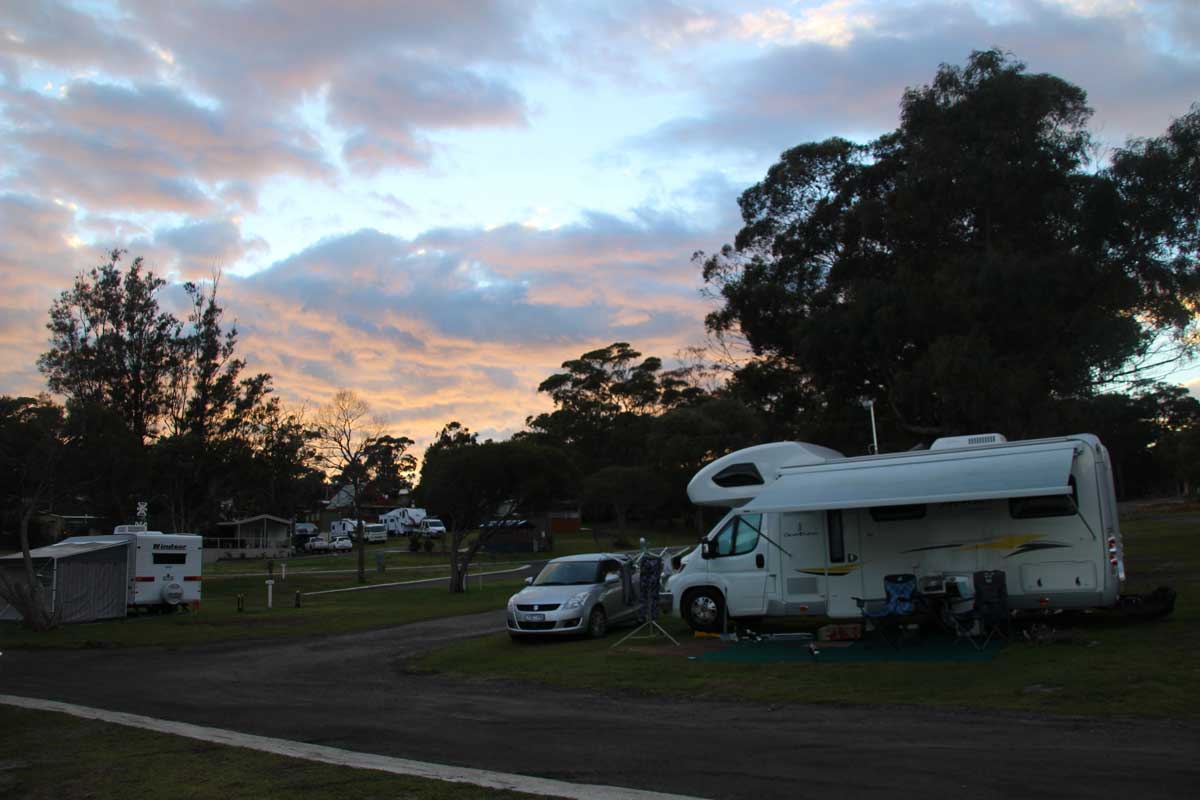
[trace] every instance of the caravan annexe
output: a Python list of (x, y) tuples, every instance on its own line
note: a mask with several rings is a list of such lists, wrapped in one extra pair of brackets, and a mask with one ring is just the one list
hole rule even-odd
[(687, 487), (692, 502), (731, 509), (670, 578), (666, 592), (693, 629), (716, 630), (726, 614), (732, 619), (771, 616), (826, 616), (837, 619), (861, 619), (860, 598), (882, 596), (884, 575), (908, 572), (929, 583), (957, 581), (979, 570), (1003, 570), (1012, 609), (1077, 609), (1115, 605), (1125, 576), (1110, 458), (1104, 446), (1091, 434), (1010, 443), (997, 433), (937, 440), (928, 451), (846, 458), (830, 449), (795, 441), (761, 445), (726, 455), (700, 470)]

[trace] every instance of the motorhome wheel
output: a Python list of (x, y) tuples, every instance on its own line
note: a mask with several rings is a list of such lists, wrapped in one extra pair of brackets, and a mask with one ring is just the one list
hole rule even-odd
[(598, 606), (594, 608), (589, 617), (588, 626), (588, 633), (591, 638), (602, 638), (605, 634), (607, 630), (607, 617), (606, 613), (602, 607)]
[(702, 588), (689, 593), (682, 606), (683, 614), (687, 623), (693, 630), (713, 633), (721, 631), (723, 600), (719, 592), (710, 588)]
[(165, 585), (161, 594), (162, 601), (169, 606), (174, 606), (179, 604), (183, 597), (183, 589), (182, 585), (176, 582), (172, 582)]

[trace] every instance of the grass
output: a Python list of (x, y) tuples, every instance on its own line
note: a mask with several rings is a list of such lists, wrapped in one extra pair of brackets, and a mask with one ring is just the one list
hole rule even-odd
[[(295, 593), (359, 585), (353, 575), (289, 573), (287, 581), (276, 578), (274, 586), (274, 608), (266, 609), (266, 588), (262, 577), (228, 577), (205, 582), (200, 610), (159, 616), (143, 615), (93, 623), (66, 625), (45, 633), (34, 633), (13, 622), (0, 623), (0, 648), (39, 648), (177, 645), (244, 639), (334, 634), (499, 609), (520, 584), (520, 580), (488, 582), (480, 590), (475, 583), (466, 594), (450, 594), (444, 584), (399, 590), (383, 589), (303, 597), (300, 608), (293, 608)], [(415, 574), (390, 570), (384, 574), (368, 573), (369, 584), (413, 579)], [(245, 611), (237, 611), (237, 595), (245, 595)], [(414, 577), (430, 577), (426, 570)]]
[(292, 800), (337, 800), (348, 797), (400, 797), (418, 800), (481, 800), (488, 799), (518, 800), (532, 795), (308, 761), (77, 718), (70, 715), (0, 706), (0, 796), (14, 800), (125, 800), (130, 797), (167, 795), (199, 800), (225, 800), (232, 797), (276, 798)]
[[(893, 704), (1018, 710), (1051, 713), (1200, 718), (1200, 532), (1194, 515), (1131, 520), (1124, 524), (1128, 575), (1127, 593), (1145, 592), (1163, 584), (1174, 585), (1180, 596), (1173, 616), (1154, 622), (1127, 622), (1102, 613), (1073, 617), (1068, 631), (1059, 620), (1058, 643), (1042, 645), (1010, 644), (993, 661), (984, 663), (734, 664), (688, 660), (685, 650), (662, 643), (610, 650), (616, 631), (605, 641), (551, 641), (514, 645), (503, 634), (462, 642), (422, 657), (416, 664), (420, 669), (483, 678), (497, 678), (557, 686), (759, 701), (846, 704)], [(663, 624), (678, 637), (690, 635), (678, 617), (667, 617)]]

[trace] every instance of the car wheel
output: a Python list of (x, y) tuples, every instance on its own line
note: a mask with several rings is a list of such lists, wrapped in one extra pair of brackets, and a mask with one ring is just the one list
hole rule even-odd
[(588, 619), (588, 623), (587, 632), (590, 637), (596, 639), (602, 638), (606, 634), (608, 622), (606, 613), (602, 607), (597, 606), (592, 611)]
[(709, 588), (702, 588), (689, 593), (684, 600), (681, 610), (687, 624), (695, 631), (714, 633), (721, 631), (723, 614), (723, 598), (717, 590)]

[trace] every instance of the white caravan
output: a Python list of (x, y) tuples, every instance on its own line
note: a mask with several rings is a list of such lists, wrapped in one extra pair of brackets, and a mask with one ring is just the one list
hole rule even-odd
[(416, 531), (421, 522), (427, 515), (426, 510), (421, 508), (397, 508), (386, 513), (380, 517), (380, 522), (384, 524), (389, 534), (394, 535), (410, 535)]
[(111, 542), (125, 543), (126, 559), (127, 606), (132, 607), (150, 607), (173, 606), (198, 602), (201, 598), (202, 564), (202, 536), (189, 534), (166, 534), (155, 531), (147, 531), (144, 525), (117, 525), (113, 534), (106, 536), (78, 536), (65, 539), (55, 545), (66, 545)]
[(338, 535), (346, 535), (352, 537), (356, 535), (358, 523), (356, 520), (343, 518), (343, 519), (332, 521), (330, 524), (330, 531), (331, 537)]
[(848, 458), (830, 449), (805, 443), (785, 442), (750, 447), (722, 457), (696, 473), (687, 490), (693, 503), (731, 508), (668, 580), (666, 602), (678, 605), (681, 615), (696, 630), (717, 630), (728, 619), (805, 615), (847, 619), (862, 618), (859, 598), (882, 598), (885, 574), (915, 574), (920, 588), (943, 592), (952, 583), (969, 592), (971, 574), (981, 570), (1004, 570), (1010, 607), (1017, 609), (1078, 609), (1116, 605), (1125, 575), (1110, 457), (1098, 438), (1089, 434), (1009, 443), (999, 433), (938, 439), (929, 450)]

